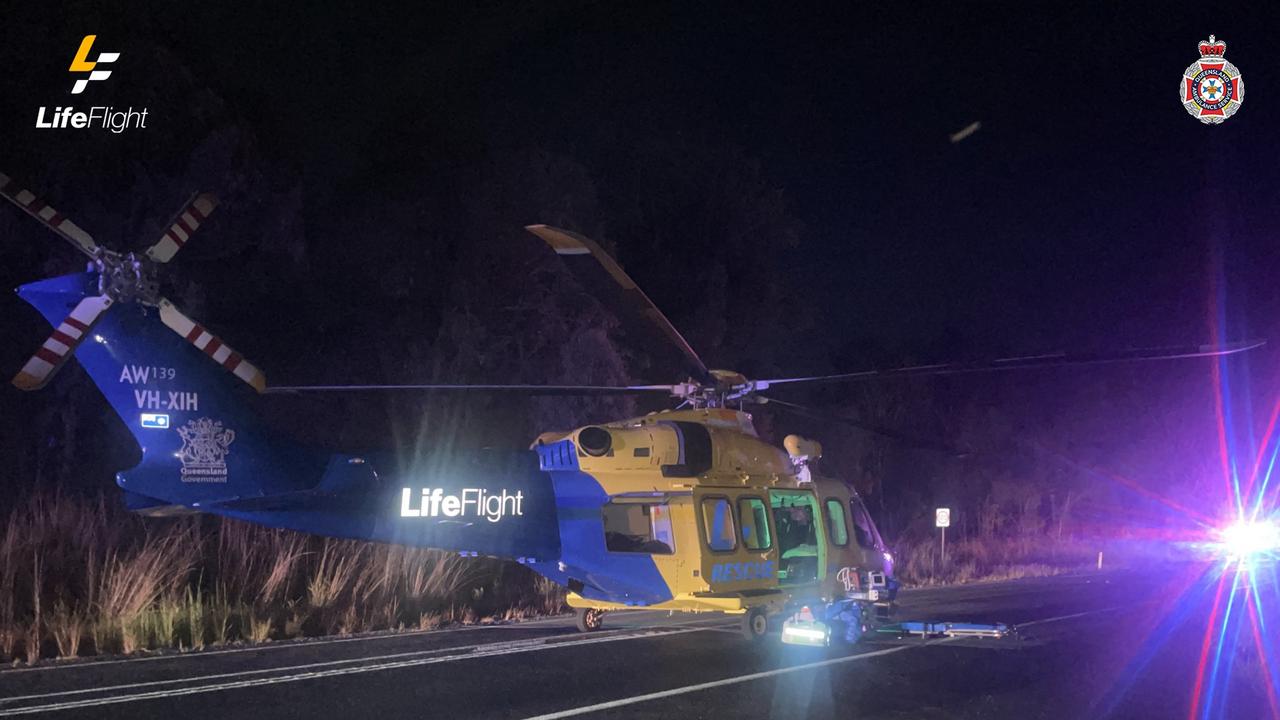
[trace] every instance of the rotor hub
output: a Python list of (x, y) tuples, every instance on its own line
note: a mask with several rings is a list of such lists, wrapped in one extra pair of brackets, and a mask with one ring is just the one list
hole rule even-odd
[(133, 253), (121, 254), (98, 247), (92, 264), (98, 273), (99, 294), (108, 296), (115, 302), (139, 301), (153, 306), (159, 304), (159, 287), (154, 263)]
[(736, 404), (740, 407), (747, 403), (756, 402), (752, 395), (757, 389), (758, 383), (749, 380), (742, 374), (735, 371), (711, 368), (708, 372), (708, 379), (702, 382), (692, 378), (672, 387), (672, 396), (680, 399), (696, 409), (726, 407), (731, 404)]

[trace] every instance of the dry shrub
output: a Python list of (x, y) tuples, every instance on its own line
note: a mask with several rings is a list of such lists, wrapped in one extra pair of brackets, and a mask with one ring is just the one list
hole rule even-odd
[(543, 615), (553, 615), (563, 613), (566, 608), (566, 590), (558, 584), (542, 576), (538, 576), (535, 580), (535, 588), (537, 603), (534, 608), (536, 614)]
[(1087, 566), (1094, 555), (1093, 547), (1067, 539), (1014, 537), (1010, 538), (992, 538), (948, 542), (946, 559), (941, 556), (939, 543), (928, 541), (913, 545), (898, 554), (897, 576), (901, 580), (912, 585), (932, 585), (1008, 579), (1055, 574)]
[(229, 597), (242, 601), (267, 606), (280, 602), (287, 597), (301, 570), (299, 564), (307, 555), (308, 536), (296, 532), (258, 526), (241, 521), (218, 518), (216, 534), (216, 573)]
[(119, 630), (122, 650), (127, 653), (152, 644), (169, 644), (173, 637), (173, 628), (176, 615), (174, 598), (184, 590), (200, 556), (200, 537), (194, 522), (184, 520), (148, 535), (133, 553), (112, 552), (104, 564), (94, 600), (102, 622), (114, 623)]
[(88, 627), (87, 616), (78, 610), (70, 609), (63, 600), (59, 600), (48, 620), (49, 631), (53, 636), (58, 649), (59, 657), (75, 657), (79, 655), (79, 649), (83, 638)]

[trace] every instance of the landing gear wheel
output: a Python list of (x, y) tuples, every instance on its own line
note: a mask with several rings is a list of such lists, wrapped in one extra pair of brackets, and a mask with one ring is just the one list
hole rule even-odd
[(760, 642), (764, 637), (767, 632), (768, 626), (768, 620), (764, 609), (756, 607), (749, 610), (743, 617), (740, 630), (744, 639), (754, 642)]
[(576, 610), (576, 627), (581, 632), (591, 632), (599, 630), (602, 626), (604, 611), (596, 609), (586, 608), (580, 608)]

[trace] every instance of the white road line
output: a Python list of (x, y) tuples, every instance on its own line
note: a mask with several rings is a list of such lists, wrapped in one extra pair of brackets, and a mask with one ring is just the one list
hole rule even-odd
[(1115, 606), (1045, 619), (1022, 623), (1015, 625), (1019, 628), (1028, 627), (1082, 617), (1136, 607), (1136, 605), (1130, 605), (1126, 606)]
[[(660, 699), (801, 671), (814, 669), (872, 657), (882, 656), (915, 648), (941, 644), (961, 639), (957, 637), (914, 644), (904, 645), (822, 661), (754, 673), (650, 693), (529, 717), (524, 720), (557, 720), (626, 706), (647, 701)], [(1023, 627), (1044, 624), (1122, 609), (1123, 606), (1083, 612), (1019, 624), (1017, 627)]]
[(107, 665), (163, 660), (177, 660), (266, 650), (307, 648), (332, 644), (412, 637), (427, 634), (438, 634), (504, 628), (515, 628), (547, 624), (558, 621), (563, 622), (569, 627), (568, 616), (555, 616), (511, 623), (470, 625), (452, 628), (383, 633), (363, 636), (271, 643), (213, 650), (173, 653), (139, 657), (125, 657), (107, 660), (81, 659), (58, 664), (0, 670), (0, 679), (10, 674), (58, 670), (71, 670), (100, 667)]
[(373, 656), (358, 657), (288, 666), (277, 666), (232, 672), (182, 677), (168, 679), (104, 686), (0, 698), (0, 704), (67, 696), (100, 693), (108, 693), (115, 691), (177, 684), (266, 674), (381, 660), (438, 654), (466, 655), (485, 645), (460, 646)]
[[(439, 661), (466, 659), (473, 656), (476, 650), (483, 648), (492, 651), (527, 646), (550, 645), (573, 645), (580, 641), (569, 640), (556, 643), (560, 636), (537, 638), (439, 648), (379, 655), (357, 657), (292, 665), (277, 666), (222, 673), (181, 677), (166, 679), (7, 697), (0, 697), (0, 704), (89, 694), (108, 693), (115, 691), (226, 679), (234, 677), (241, 677), (308, 670), (325, 667), (436, 655), (445, 655)], [(607, 637), (622, 635), (629, 637), (636, 636), (638, 630), (642, 632), (670, 630), (670, 628), (655, 627), (639, 629), (619, 629), (605, 632)], [(724, 630), (719, 627), (706, 627), (696, 626), (696, 630)], [(600, 634), (589, 639), (599, 639)]]
[(652, 630), (624, 635), (601, 637), (589, 637), (574, 641), (517, 646), (517, 643), (503, 643), (463, 655), (405, 660), (286, 675), (172, 689), (4, 709), (0, 710), (0, 717), (13, 716), (158, 699), (253, 687), (404, 668), (502, 655), (508, 655), (637, 639), (657, 638), (702, 631), (701, 627), (663, 630)]
[[(790, 673), (814, 669), (861, 659), (886, 655), (904, 651), (922, 646), (912, 644), (827, 660), (782, 668), (656, 692), (530, 717), (524, 720), (553, 720), (622, 707), (633, 704), (663, 698)], [(926, 644), (937, 644), (937, 640)]]

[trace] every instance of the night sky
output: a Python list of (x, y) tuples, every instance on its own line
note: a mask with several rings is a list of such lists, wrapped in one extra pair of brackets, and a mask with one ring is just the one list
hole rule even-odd
[[(532, 145), (574, 158), (591, 172), (599, 195), (609, 201), (654, 145), (735, 147), (782, 196), (799, 230), (787, 250), (753, 260), (782, 271), (804, 290), (784, 308), (834, 342), (833, 364), (849, 369), (873, 360), (943, 360), (1003, 353), (1207, 342), (1214, 269), (1220, 267), (1228, 338), (1280, 336), (1275, 227), (1279, 226), (1277, 16), (1202, 4), (1121, 8), (1108, 3), (1055, 11), (989, 4), (888, 9), (879, 5), (759, 9), (713, 4), (644, 5), (548, 2), (521, 4), (364, 4), (359, 6), (238, 9), (221, 3), (111, 11), (76, 2), (55, 10), (29, 5), (10, 9), (0, 29), (6, 172), (44, 187), (84, 225), (122, 203), (133, 163), (178, 166), (214, 121), (193, 109), (213, 106), (255, 135), (255, 151), (300, 179), (301, 214), (308, 227), (348, 227), (350, 257), (397, 252), (404, 238), (385, 236), (367, 214), (352, 218), (350, 198), (384, 194), (393, 202), (429, 168), (435, 183), (453, 183), (448, 172)], [(124, 55), (103, 100), (124, 105), (144, 87), (157, 131), (75, 138), (32, 129), (35, 105), (65, 103), (66, 65), (80, 37), (90, 32)], [(621, 262), (677, 324), (687, 324), (686, 283), (699, 275), (698, 228), (671, 226), (661, 253), (653, 253), (646, 237), (620, 235), (600, 221)], [(1229, 43), (1226, 57), (1241, 69), (1248, 89), (1243, 110), (1222, 126), (1205, 126), (1188, 116), (1174, 97), (1176, 82), (1210, 32)], [(10, 287), (78, 262), (39, 229), (25, 224), (1, 240), (14, 251), (0, 278)], [(1, 306), (17, 339), (3, 357), (15, 365), (46, 330), (10, 297)], [(1251, 357), (1257, 383), (1271, 383), (1274, 349)], [(982, 129), (955, 145), (947, 137), (977, 120)], [(720, 358), (712, 348), (711, 362), (749, 368), (753, 359)], [(196, 261), (229, 260), (208, 249), (191, 251)], [(245, 300), (285, 289), (242, 287)], [(77, 192), (75, 179), (88, 177), (97, 196)], [(99, 236), (128, 235), (128, 228), (94, 228)], [(687, 239), (687, 258), (668, 251)]]
[[(533, 140), (580, 157), (603, 176), (624, 172), (644, 137), (722, 136), (756, 156), (805, 225), (803, 244), (790, 256), (759, 259), (811, 276), (815, 307), (842, 332), (882, 342), (968, 343), (968, 351), (1052, 347), (1066, 342), (1156, 344), (1202, 337), (1210, 249), (1221, 248), (1244, 334), (1263, 334), (1277, 307), (1269, 279), (1279, 268), (1271, 234), (1280, 211), (1273, 93), (1275, 19), (1248, 12), (1158, 11), (1097, 6), (1064, 13), (945, 5), (906, 13), (875, 8), (755, 11), (727, 7), (614, 9), (611, 4), (539, 4), (540, 10), (455, 12), (374, 7), (354, 17), (335, 11), (255, 17), (229, 12), (212, 20), (188, 62), (229, 98), (253, 99), (249, 113), (284, 156), (301, 165), (312, 188), (385, 181), (386, 175), (443, 145), (512, 145)], [(1173, 95), (1181, 70), (1197, 58), (1196, 43), (1211, 32), (1228, 41), (1228, 56), (1246, 73), (1248, 110), (1221, 127), (1206, 127), (1180, 112)], [(678, 302), (680, 291), (645, 271), (644, 238), (615, 238), (624, 262), (659, 301)], [(976, 120), (980, 132), (953, 146), (947, 136)]]

